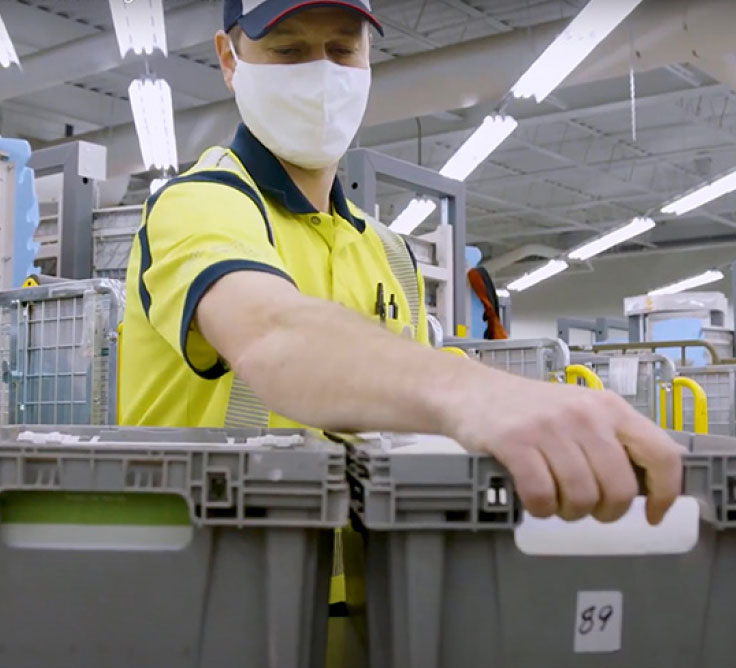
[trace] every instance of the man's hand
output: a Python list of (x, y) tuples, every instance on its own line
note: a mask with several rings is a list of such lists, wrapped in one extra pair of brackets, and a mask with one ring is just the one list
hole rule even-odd
[(508, 376), (503, 381), (497, 377), (483, 387), (468, 387), (462, 399), (455, 408), (451, 435), (470, 451), (492, 454), (511, 471), (521, 502), (531, 514), (542, 518), (556, 514), (567, 520), (577, 520), (589, 514), (604, 522), (614, 521), (625, 513), (639, 490), (631, 461), (645, 470), (647, 486), (647, 517), (650, 523), (658, 524), (681, 491), (683, 448), (618, 396), (609, 392), (598, 392), (567, 385), (557, 385)]

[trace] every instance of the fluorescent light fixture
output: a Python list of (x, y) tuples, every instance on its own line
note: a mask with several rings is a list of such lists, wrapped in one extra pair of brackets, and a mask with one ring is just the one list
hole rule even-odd
[(146, 169), (155, 168), (161, 170), (178, 169), (178, 162), (171, 90), (166, 80), (136, 79), (130, 84), (129, 93), (131, 106), (144, 164)]
[(562, 34), (557, 37), (512, 88), (512, 94), (517, 98), (535, 98), (538, 103), (542, 101), (567, 78), (614, 29), (640, 4), (642, 0), (591, 0), (571, 22)]
[(108, 0), (121, 56), (124, 59), (128, 52), (132, 51), (137, 55), (145, 54), (152, 55), (155, 49), (161, 51), (164, 55), (168, 55), (163, 6), (163, 0)]
[(521, 292), (566, 270), (569, 266), (567, 262), (560, 260), (551, 260), (540, 268), (525, 275), (508, 285), (508, 290), (516, 292)]
[(4, 22), (0, 16), (0, 67), (7, 68), (13, 63), (14, 63), (20, 67), (20, 63), (19, 59)]
[(495, 292), (499, 298), (510, 298), (511, 294), (510, 294), (509, 290), (503, 289), (499, 289)]
[(675, 283), (649, 292), (648, 295), (652, 296), (677, 294), (684, 291), (717, 282), (724, 279), (724, 274), (718, 270), (711, 270), (704, 273)]
[(171, 178), (156, 178), (151, 181), (150, 186), (150, 194), (154, 194), (156, 192), (168, 182)]
[(656, 224), (653, 219), (637, 217), (630, 223), (588, 243), (569, 253), (568, 257), (573, 260), (585, 261), (606, 251), (613, 247), (642, 234), (654, 228)]
[(687, 213), (736, 190), (736, 170), (678, 199), (662, 208), (662, 213), (680, 215)]
[(398, 234), (409, 234), (430, 216), (436, 210), (437, 205), (434, 201), (423, 198), (415, 198), (409, 204), (393, 222), (390, 226), (391, 230)]
[(487, 116), (480, 127), (471, 135), (449, 160), (439, 172), (443, 176), (463, 181), (497, 148), (518, 128), (518, 123), (514, 118), (506, 116)]
[[(506, 116), (487, 116), (481, 125), (463, 144), (441, 169), (440, 174), (445, 177), (463, 181), (497, 148), (511, 135), (518, 126), (518, 122), (514, 118)], [(400, 234), (409, 234), (433, 213), (437, 206), (435, 202), (425, 199), (415, 198), (390, 225), (390, 229)]]

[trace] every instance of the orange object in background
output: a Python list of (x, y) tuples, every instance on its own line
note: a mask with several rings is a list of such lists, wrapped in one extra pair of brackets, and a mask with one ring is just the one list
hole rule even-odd
[(484, 310), (484, 320), (489, 324), (483, 338), (490, 340), (503, 340), (508, 339), (508, 335), (500, 321), (499, 312), (498, 299), (493, 282), (487, 270), (481, 267), (469, 270), (468, 275), (468, 280), (473, 290), (482, 303)]

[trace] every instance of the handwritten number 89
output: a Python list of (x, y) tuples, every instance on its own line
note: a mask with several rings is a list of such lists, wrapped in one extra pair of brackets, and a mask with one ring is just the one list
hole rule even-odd
[(591, 606), (585, 609), (581, 614), (581, 622), (578, 628), (578, 632), (582, 635), (587, 635), (595, 629), (596, 621), (600, 621), (600, 632), (604, 631), (614, 612), (612, 606), (606, 605), (599, 609), (595, 606)]

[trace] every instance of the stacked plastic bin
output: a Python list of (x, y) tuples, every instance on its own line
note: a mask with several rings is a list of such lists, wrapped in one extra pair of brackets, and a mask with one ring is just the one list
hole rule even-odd
[(508, 477), (492, 460), (460, 453), (405, 453), (389, 438), (350, 448), (349, 465), (354, 523), (364, 538), (362, 558), (346, 558), (347, 579), (354, 622), (364, 625), (370, 668), (714, 668), (733, 668), (736, 651), (736, 628), (732, 622), (736, 585), (732, 567), (736, 560), (736, 440), (678, 435), (694, 452), (686, 459), (685, 490), (700, 503), (700, 536), (692, 552), (622, 556), (530, 556), (521, 552), (515, 541), (515, 528), (522, 515)]
[(255, 431), (108, 429), (81, 427), (24, 429), (0, 428), (0, 665), (16, 668), (79, 668), (83, 666), (113, 668), (244, 668), (324, 668), (329, 579), (332, 571), (333, 528), (346, 525), (348, 505), (344, 449), (297, 432), (267, 434)]

